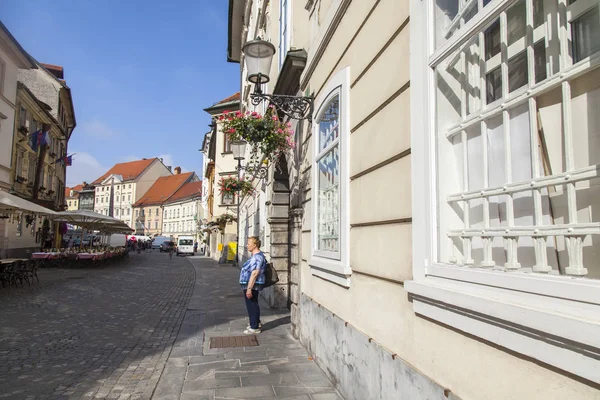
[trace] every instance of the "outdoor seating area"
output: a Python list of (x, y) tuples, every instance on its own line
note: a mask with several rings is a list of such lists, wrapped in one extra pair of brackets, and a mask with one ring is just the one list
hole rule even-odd
[(12, 286), (17, 287), (19, 283), (22, 286), (25, 282), (29, 285), (36, 282), (39, 282), (39, 278), (37, 274), (38, 264), (36, 260), (30, 259), (31, 260), (23, 259), (4, 259), (0, 261), (0, 279), (3, 288), (8, 286), (9, 290)]
[(128, 257), (129, 249), (120, 247), (107, 247), (81, 248), (70, 248), (52, 249), (42, 252), (31, 253), (31, 259), (37, 262), (38, 266), (42, 268), (73, 268), (97, 265), (101, 263), (105, 264), (111, 262), (117, 261)]

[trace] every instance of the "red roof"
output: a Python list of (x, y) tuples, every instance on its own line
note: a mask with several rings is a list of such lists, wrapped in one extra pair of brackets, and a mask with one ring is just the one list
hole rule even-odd
[(234, 101), (240, 100), (240, 92), (238, 92), (214, 104), (217, 105), (222, 104)]
[(62, 66), (52, 64), (42, 63), (41, 64), (41, 65), (54, 75), (57, 79), (61, 80), (64, 79), (64, 70)]
[(161, 177), (157, 179), (147, 192), (132, 206), (136, 207), (157, 204), (161, 204), (170, 198), (193, 174), (193, 172), (179, 174)]
[[(82, 190), (83, 190), (84, 186), (83, 184), (80, 184), (70, 188), (66, 186), (65, 191), (65, 198), (77, 198), (78, 196), (78, 192)], [(73, 196), (70, 195), (71, 190), (74, 191)]]
[(123, 177), (123, 181), (127, 181), (136, 179), (145, 169), (149, 167), (156, 158), (151, 158), (149, 159), (145, 159), (123, 163), (115, 164), (112, 168), (99, 178), (95, 180), (92, 184), (95, 185), (99, 184), (110, 175), (120, 175)]
[(169, 203), (184, 199), (193, 197), (197, 196), (200, 197), (202, 192), (202, 181), (196, 181), (194, 182), (189, 182), (183, 185), (168, 201)]

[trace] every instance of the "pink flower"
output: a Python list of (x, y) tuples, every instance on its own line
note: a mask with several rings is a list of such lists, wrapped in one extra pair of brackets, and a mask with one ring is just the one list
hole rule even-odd
[(277, 116), (273, 116), (272, 119), (273, 121), (277, 121)]
[(228, 132), (231, 133), (235, 133), (235, 129), (231, 128), (233, 129), (229, 129)]

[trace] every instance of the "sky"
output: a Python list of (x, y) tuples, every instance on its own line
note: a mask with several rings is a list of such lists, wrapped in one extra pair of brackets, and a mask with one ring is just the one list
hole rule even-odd
[(72, 91), (77, 124), (68, 145), (69, 154), (74, 153), (72, 166), (67, 168), (67, 186), (73, 186), (84, 181), (92, 182), (116, 163), (144, 158), (161, 157), (166, 165), (181, 166), (183, 171), (195, 171), (200, 177), (202, 164), (200, 149), (204, 135), (209, 129), (210, 117), (203, 109), (239, 91), (239, 64), (226, 62), (228, 2), (224, 0), (180, 0), (167, 2), (154, 0), (0, 0), (0, 13), (2, 21), (25, 50), (40, 62), (64, 66), (65, 81)]

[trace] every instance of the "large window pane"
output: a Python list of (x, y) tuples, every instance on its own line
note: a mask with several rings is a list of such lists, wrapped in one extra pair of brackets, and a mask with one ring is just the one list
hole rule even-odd
[(484, 34), (485, 38), (485, 59), (488, 60), (500, 53), (501, 47), (500, 24), (500, 20), (498, 19), (487, 29), (486, 29)]
[(523, 52), (508, 61), (509, 90), (511, 92), (527, 84), (528, 80), (527, 61), (526, 52)]
[(574, 62), (577, 62), (600, 50), (600, 13), (598, 12), (598, 8), (595, 8), (584, 15), (572, 23), (573, 51)]
[(340, 179), (339, 160), (339, 146), (336, 145), (318, 161), (318, 196), (317, 219), (318, 228), (317, 249), (321, 251), (328, 251), (337, 252), (340, 250), (339, 245), (339, 233), (340, 229), (339, 210), (339, 197), (340, 193), (339, 186)]
[(330, 100), (319, 120), (319, 153), (339, 138), (339, 97), (336, 96)]
[(507, 11), (507, 30), (508, 46), (516, 42), (520, 39), (525, 37), (526, 29), (526, 4), (524, 0), (520, 0), (513, 6)]

